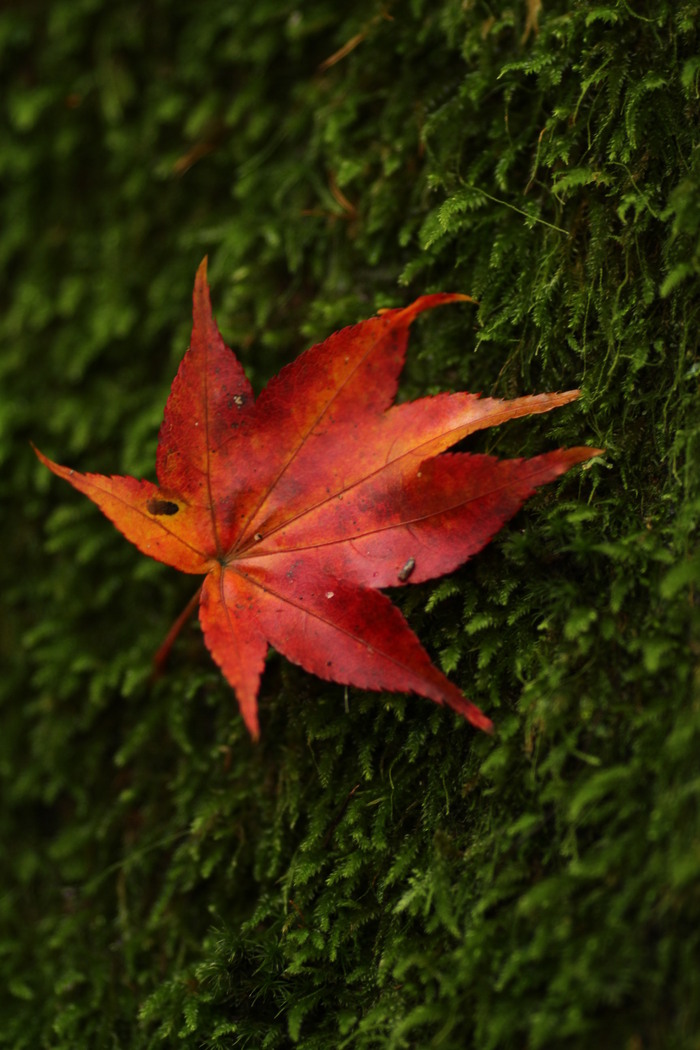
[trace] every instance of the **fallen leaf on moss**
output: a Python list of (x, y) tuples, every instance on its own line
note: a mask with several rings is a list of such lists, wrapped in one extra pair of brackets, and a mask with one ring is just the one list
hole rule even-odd
[(490, 731), (493, 723), (434, 666), (399, 611), (379, 589), (418, 583), (453, 570), (482, 548), (538, 487), (599, 452), (588, 448), (558, 450), (530, 459), (499, 460), (489, 455), (440, 454), (475, 430), (570, 403), (579, 391), (528, 396), (506, 401), (465, 393), (443, 394), (393, 406), (411, 323), (424, 310), (469, 298), (458, 294), (432, 294), (341, 331), (306, 352), (274, 378), (256, 400), (237, 357), (224, 345), (211, 312), (205, 260), (196, 275), (192, 339), (172, 386), (159, 436), (156, 464), (158, 484), (125, 476), (83, 474), (54, 463), (37, 450), (41, 462), (90, 498), (139, 550), (186, 573), (205, 576), (198, 609), (205, 642), (236, 694), (245, 723), (253, 737), (259, 736), (257, 697), (268, 644), (321, 678), (375, 690), (411, 691), (452, 707), (480, 729)]

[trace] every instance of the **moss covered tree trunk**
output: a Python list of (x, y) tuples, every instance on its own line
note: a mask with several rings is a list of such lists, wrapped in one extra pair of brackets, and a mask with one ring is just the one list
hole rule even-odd
[[(0, 1044), (15, 1048), (354, 1048), (696, 1048), (700, 1041), (700, 705), (697, 692), (698, 628), (700, 209), (700, 4), (692, 0), (558, 0), (369, 2), (57, 0), (4, 6), (0, 14), (1, 291), (0, 434), (3, 569), (1, 787)], [(438, 663), (498, 724), (493, 740), (418, 698), (360, 693), (322, 683), (272, 655), (261, 695), (262, 743), (253, 746), (193, 621), (177, 643), (165, 676), (151, 681), (151, 656), (190, 594), (191, 581), (141, 557), (88, 504), (40, 471), (27, 441), (81, 469), (149, 475), (166, 390), (189, 337), (188, 303), (195, 266), (207, 252), (220, 325), (257, 388), (308, 344), (375, 311), (436, 289), (471, 292), (481, 302), (471, 327), (460, 312), (443, 311), (416, 327), (402, 397), (462, 388), (502, 396), (582, 386), (579, 405), (485, 435), (469, 447), (511, 457), (583, 442), (606, 447), (607, 456), (539, 494), (480, 556), (447, 579), (394, 596)]]

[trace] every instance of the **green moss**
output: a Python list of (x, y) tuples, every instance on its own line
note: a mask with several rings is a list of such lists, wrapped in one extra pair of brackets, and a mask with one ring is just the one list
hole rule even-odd
[[(697, 1048), (700, 1037), (700, 710), (697, 687), (700, 489), (698, 84), (700, 4), (693, 0), (545, 1), (533, 30), (524, 4), (414, 0), (407, 4), (165, 2), (60, 0), (7, 7), (0, 15), (1, 320), (0, 441), (3, 564), (1, 789), (0, 1046), (73, 1050), (97, 1047), (439, 1048)], [(580, 385), (579, 405), (483, 435), (472, 447), (515, 456), (588, 441), (608, 454), (539, 495), (479, 557), (446, 580), (404, 591), (398, 600), (433, 656), (498, 725), (490, 740), (423, 699), (348, 693), (270, 656), (261, 698), (262, 744), (253, 747), (194, 623), (178, 641), (165, 677), (151, 682), (151, 656), (189, 596), (188, 580), (140, 557), (92, 508), (37, 466), (27, 441), (77, 468), (150, 474), (160, 413), (189, 334), (188, 304), (195, 267), (207, 252), (218, 319), (257, 388), (304, 347), (344, 324), (433, 289), (470, 291), (481, 305), (441, 312), (416, 326), (401, 396), (464, 388), (503, 396)]]

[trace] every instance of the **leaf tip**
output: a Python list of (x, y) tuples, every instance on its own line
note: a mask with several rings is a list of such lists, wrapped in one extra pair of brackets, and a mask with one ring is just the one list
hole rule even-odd
[(61, 466), (50, 459), (46, 456), (30, 441), (29, 443), (38, 460), (46, 467), (59, 477), (65, 477), (68, 473), (72, 474), (73, 472)]
[(495, 727), (493, 721), (481, 712), (478, 708), (474, 707), (466, 716), (469, 722), (475, 727), (490, 735), (494, 735)]
[(196, 283), (207, 285), (208, 257), (206, 254), (201, 261), (197, 270), (196, 277)]
[(465, 293), (429, 293), (418, 298), (412, 303), (399, 311), (399, 316), (404, 323), (409, 324), (421, 313), (426, 310), (456, 302), (467, 302), (478, 305), (478, 301)]
[(474, 727), (490, 735), (494, 733), (494, 723), (473, 703), (465, 697), (458, 689), (449, 683), (450, 687), (443, 697), (448, 705), (460, 714)]
[(255, 725), (251, 725), (246, 720), (246, 726), (253, 744), (258, 744), (260, 739), (260, 731), (259, 726), (256, 718)]
[(258, 743), (260, 739), (260, 730), (257, 706), (253, 700), (253, 705), (241, 704), (239, 697), (239, 704), (243, 721), (254, 744)]
[(213, 319), (207, 272), (208, 274), (208, 256), (204, 256), (197, 270), (193, 293), (193, 317), (195, 330), (202, 326), (205, 331), (207, 326)]
[(592, 460), (605, 454), (606, 449), (602, 448), (595, 448), (584, 446), (586, 447), (575, 447), (564, 451), (568, 453), (571, 459), (571, 467), (580, 463), (587, 464), (587, 461)]

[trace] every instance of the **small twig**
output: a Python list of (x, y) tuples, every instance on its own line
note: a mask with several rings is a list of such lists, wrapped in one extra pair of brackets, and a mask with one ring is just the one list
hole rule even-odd
[(481, 193), (493, 202), (506, 207), (532, 221), (543, 225), (569, 237), (569, 231), (565, 229), (529, 213), (508, 202), (493, 196), (479, 186), (473, 186), (472, 188)]
[(542, 4), (541, 0), (527, 0), (527, 9), (525, 26), (520, 41), (521, 45), (525, 44), (531, 34), (537, 35), (539, 31), (539, 16), (542, 8)]
[(335, 52), (319, 64), (318, 68), (319, 72), (324, 72), (340, 61), (355, 49), (367, 36), (368, 28), (356, 34)]
[(302, 927), (306, 927), (307, 923), (304, 915), (301, 909), (292, 898), (289, 898), (289, 903), (292, 907), (296, 913), (299, 918)]
[(334, 817), (324, 837), (322, 844), (322, 849), (326, 849), (329, 845), (336, 828), (344, 815), (350, 801), (360, 786), (358, 782), (350, 791), (345, 799), (341, 804), (338, 811)]
[(343, 211), (348, 218), (357, 218), (357, 209), (348, 199), (343, 193), (338, 186), (333, 172), (329, 172), (328, 178), (329, 188), (332, 195)]
[(370, 30), (376, 23), (382, 19), (393, 22), (393, 18), (387, 11), (383, 11), (379, 14), (374, 16), (363, 29), (352, 37), (341, 47), (319, 64), (318, 69), (319, 72), (325, 72), (343, 59), (365, 40)]

